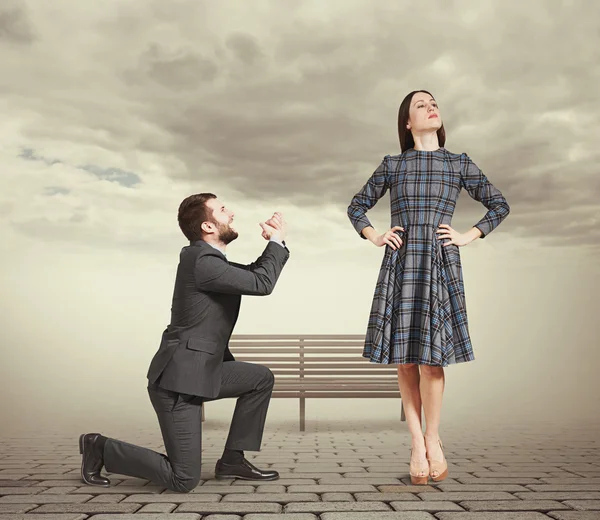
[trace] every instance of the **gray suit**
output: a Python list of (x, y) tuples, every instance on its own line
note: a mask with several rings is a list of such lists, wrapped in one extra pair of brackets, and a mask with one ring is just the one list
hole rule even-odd
[(226, 445), (229, 449), (259, 451), (274, 378), (269, 369), (260, 365), (235, 361), (227, 345), (238, 317), (242, 295), (267, 295), (271, 293), (289, 256), (288, 248), (270, 241), (259, 258), (248, 266), (227, 261), (223, 253), (203, 241), (197, 241), (182, 249), (175, 283), (171, 312), (171, 322), (163, 332), (159, 348), (152, 360), (147, 374), (149, 395), (158, 417), (168, 458), (153, 451), (109, 438), (103, 451), (106, 471), (148, 479), (176, 491), (188, 492), (197, 485), (200, 477), (201, 453), (201, 402), (228, 397), (238, 397)]

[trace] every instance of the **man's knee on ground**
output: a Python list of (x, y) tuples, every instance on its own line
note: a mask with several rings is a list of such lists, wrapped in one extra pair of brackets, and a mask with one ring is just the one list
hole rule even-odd
[(182, 479), (175, 478), (174, 481), (173, 491), (184, 493), (188, 493), (197, 487), (200, 481), (200, 475), (190, 478)]

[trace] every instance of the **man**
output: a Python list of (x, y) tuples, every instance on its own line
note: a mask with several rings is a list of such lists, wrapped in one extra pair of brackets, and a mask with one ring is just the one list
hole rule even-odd
[(82, 479), (87, 484), (108, 487), (111, 482), (100, 474), (103, 465), (108, 472), (147, 479), (174, 491), (189, 492), (199, 484), (201, 465), (201, 422), (203, 402), (229, 397), (238, 397), (224, 452), (215, 469), (216, 478), (235, 478), (253, 480), (273, 480), (279, 477), (276, 471), (258, 469), (245, 459), (244, 450), (259, 451), (266, 417), (274, 382), (273, 373), (264, 366), (236, 361), (227, 346), (238, 316), (242, 295), (266, 295), (272, 292), (289, 254), (284, 242), (287, 225), (281, 214), (276, 212), (268, 221), (260, 223), (263, 237), (269, 241), (261, 256), (248, 266), (227, 261), (225, 247), (239, 236), (232, 226), (234, 215), (212, 193), (201, 193), (186, 198), (180, 205), (178, 215), (179, 226), (191, 244), (182, 249), (175, 282), (170, 323), (163, 333), (161, 342), (148, 370), (148, 392), (159, 421), (167, 456), (95, 433), (81, 434), (79, 441), (82, 458)]

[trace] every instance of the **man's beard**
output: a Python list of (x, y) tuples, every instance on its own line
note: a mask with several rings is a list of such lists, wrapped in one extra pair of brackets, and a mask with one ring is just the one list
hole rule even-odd
[(224, 244), (228, 244), (237, 238), (238, 238), (238, 232), (232, 229), (229, 224), (225, 224), (217, 223), (217, 227), (219, 234), (219, 240), (223, 242)]

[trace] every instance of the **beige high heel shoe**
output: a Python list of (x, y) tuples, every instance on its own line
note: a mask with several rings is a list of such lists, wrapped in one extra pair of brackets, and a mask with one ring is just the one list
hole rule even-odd
[[(448, 477), (448, 469), (447, 460), (443, 453), (443, 449), (442, 440), (438, 439), (439, 444), (441, 449), (442, 449), (443, 461), (438, 461), (428, 458), (429, 466), (430, 469), (429, 474), (434, 482), (438, 482), (442, 481)], [(432, 475), (435, 471), (439, 474), (435, 477)]]
[[(418, 467), (412, 463), (411, 459), (409, 466), (409, 473), (411, 480), (411, 484), (416, 485), (427, 485), (430, 472), (429, 464), (425, 467)], [(425, 477), (417, 474), (425, 471)], [(410, 449), (411, 457), (412, 458), (412, 449)], [(412, 470), (415, 469), (415, 471)]]

